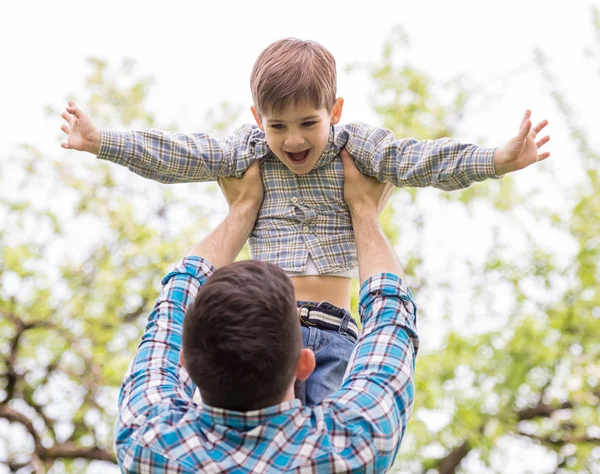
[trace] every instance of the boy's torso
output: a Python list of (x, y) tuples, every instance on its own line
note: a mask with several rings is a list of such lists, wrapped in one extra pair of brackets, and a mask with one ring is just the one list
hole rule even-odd
[(264, 200), (250, 240), (253, 258), (261, 260), (276, 261), (285, 271), (298, 272), (304, 271), (309, 252), (321, 274), (347, 270), (356, 267), (356, 253), (351, 218), (343, 197), (343, 166), (338, 154), (331, 154), (321, 166), (304, 175), (295, 175), (271, 153), (270, 153), (261, 160), (261, 170), (264, 188)]

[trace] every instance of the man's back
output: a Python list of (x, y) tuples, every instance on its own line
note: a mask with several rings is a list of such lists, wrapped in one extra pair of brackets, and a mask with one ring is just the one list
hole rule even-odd
[(320, 405), (313, 408), (302, 407), (297, 399), (260, 410), (239, 412), (215, 408), (193, 402), (194, 385), (177, 361), (181, 343), (180, 328), (184, 312), (198, 289), (212, 273), (212, 268), (200, 259), (186, 258), (165, 279), (163, 293), (157, 302), (129, 375), (124, 382), (120, 399), (121, 412), (116, 433), (118, 454), (123, 472), (280, 472), (296, 470), (300, 472), (382, 472), (391, 466), (407, 424), (413, 399), (413, 372), (418, 340), (416, 333), (416, 310), (407, 287), (396, 275), (376, 274), (362, 285), (360, 302), (361, 314), (365, 315), (363, 331), (349, 365), (346, 379), (340, 390)]

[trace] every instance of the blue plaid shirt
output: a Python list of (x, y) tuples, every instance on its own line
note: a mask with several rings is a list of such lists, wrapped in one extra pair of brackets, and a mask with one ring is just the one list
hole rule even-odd
[(193, 401), (195, 386), (179, 362), (184, 311), (193, 301), (198, 290), (215, 269), (200, 257), (189, 257), (182, 260), (163, 280), (163, 290), (156, 302), (141, 342), (121, 389), (116, 434), (117, 457), (122, 471), (128, 473), (260, 473), (269, 472), (325, 473), (338, 472), (369, 473), (387, 471), (395, 459), (411, 413), (414, 393), (413, 376), (418, 345), (416, 329), (416, 307), (404, 282), (393, 274), (376, 274), (363, 284), (360, 294), (360, 313), (363, 323), (363, 330), (349, 363), (344, 383), (340, 389), (321, 404), (312, 408), (302, 407), (298, 399), (260, 410), (241, 412), (218, 409)]
[(305, 175), (295, 175), (269, 150), (263, 131), (247, 124), (225, 138), (215, 138), (203, 133), (186, 134), (151, 130), (136, 132), (102, 131), (101, 149), (98, 157), (123, 165), (141, 176), (164, 183), (213, 181), (222, 176), (241, 176), (254, 160), (260, 159), (264, 190), (264, 200), (249, 241), (252, 258), (277, 264), (287, 272), (304, 272), (309, 252), (320, 274), (347, 271), (358, 266), (351, 218), (343, 197), (343, 167), (338, 153), (344, 146), (354, 158), (361, 172), (400, 187), (421, 187), (432, 186), (445, 190), (465, 188), (474, 182), (496, 177), (494, 163), (494, 148), (484, 148), (447, 139), (420, 141), (413, 139), (396, 140), (391, 131), (359, 123), (332, 127), (328, 144), (313, 170)]

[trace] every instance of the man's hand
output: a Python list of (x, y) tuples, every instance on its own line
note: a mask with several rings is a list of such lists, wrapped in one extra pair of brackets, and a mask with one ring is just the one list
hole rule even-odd
[(227, 177), (222, 177), (218, 179), (219, 186), (228, 203), (230, 209), (240, 207), (258, 212), (262, 203), (264, 194), (260, 170), (260, 164), (258, 160), (252, 163), (241, 178)]
[(74, 102), (69, 101), (65, 112), (62, 113), (62, 117), (68, 123), (62, 125), (61, 129), (67, 136), (67, 140), (60, 145), (64, 148), (90, 152), (97, 155), (100, 150), (101, 131), (95, 127), (91, 119), (78, 108)]
[(393, 185), (390, 183), (383, 183), (373, 177), (369, 177), (362, 174), (357, 168), (354, 160), (346, 150), (342, 149), (340, 153), (344, 168), (344, 199), (350, 210), (351, 214), (371, 214), (374, 216), (378, 216), (386, 205), (393, 191)]
[(188, 256), (200, 256), (209, 262), (217, 269), (233, 262), (246, 242), (254, 226), (263, 198), (263, 189), (259, 162), (255, 161), (246, 171), (241, 178), (219, 178), (219, 184), (230, 206), (230, 212), (223, 222), (203, 240), (197, 244), (189, 251)]
[(495, 170), (496, 174), (501, 175), (522, 169), (532, 164), (550, 157), (550, 152), (538, 153), (538, 149), (549, 141), (550, 137), (546, 136), (541, 139), (536, 141), (537, 134), (548, 125), (548, 121), (544, 120), (532, 128), (531, 115), (531, 110), (526, 110), (520, 126), (519, 133), (507, 143), (496, 151), (494, 158)]
[(370, 277), (379, 273), (392, 273), (405, 280), (404, 271), (395, 253), (390, 245), (381, 228), (377, 217), (386, 205), (393, 190), (393, 186), (389, 183), (382, 183), (375, 178), (363, 175), (357, 168), (353, 159), (344, 148), (340, 153), (344, 168), (344, 198), (350, 210), (355, 238), (358, 258), (359, 276), (361, 285)]

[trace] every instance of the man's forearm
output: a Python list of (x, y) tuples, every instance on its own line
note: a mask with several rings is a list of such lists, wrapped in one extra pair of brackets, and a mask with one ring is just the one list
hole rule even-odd
[(233, 262), (241, 250), (248, 238), (254, 226), (259, 208), (251, 205), (236, 205), (231, 208), (230, 212), (223, 222), (212, 232), (189, 251), (187, 256), (198, 256), (208, 261), (217, 269)]
[(405, 275), (403, 269), (395, 253), (384, 234), (379, 224), (378, 219), (374, 213), (366, 213), (356, 212), (352, 214), (352, 218), (358, 257), (359, 274), (361, 285), (369, 278), (375, 274), (380, 273), (391, 273), (396, 275), (405, 280)]

